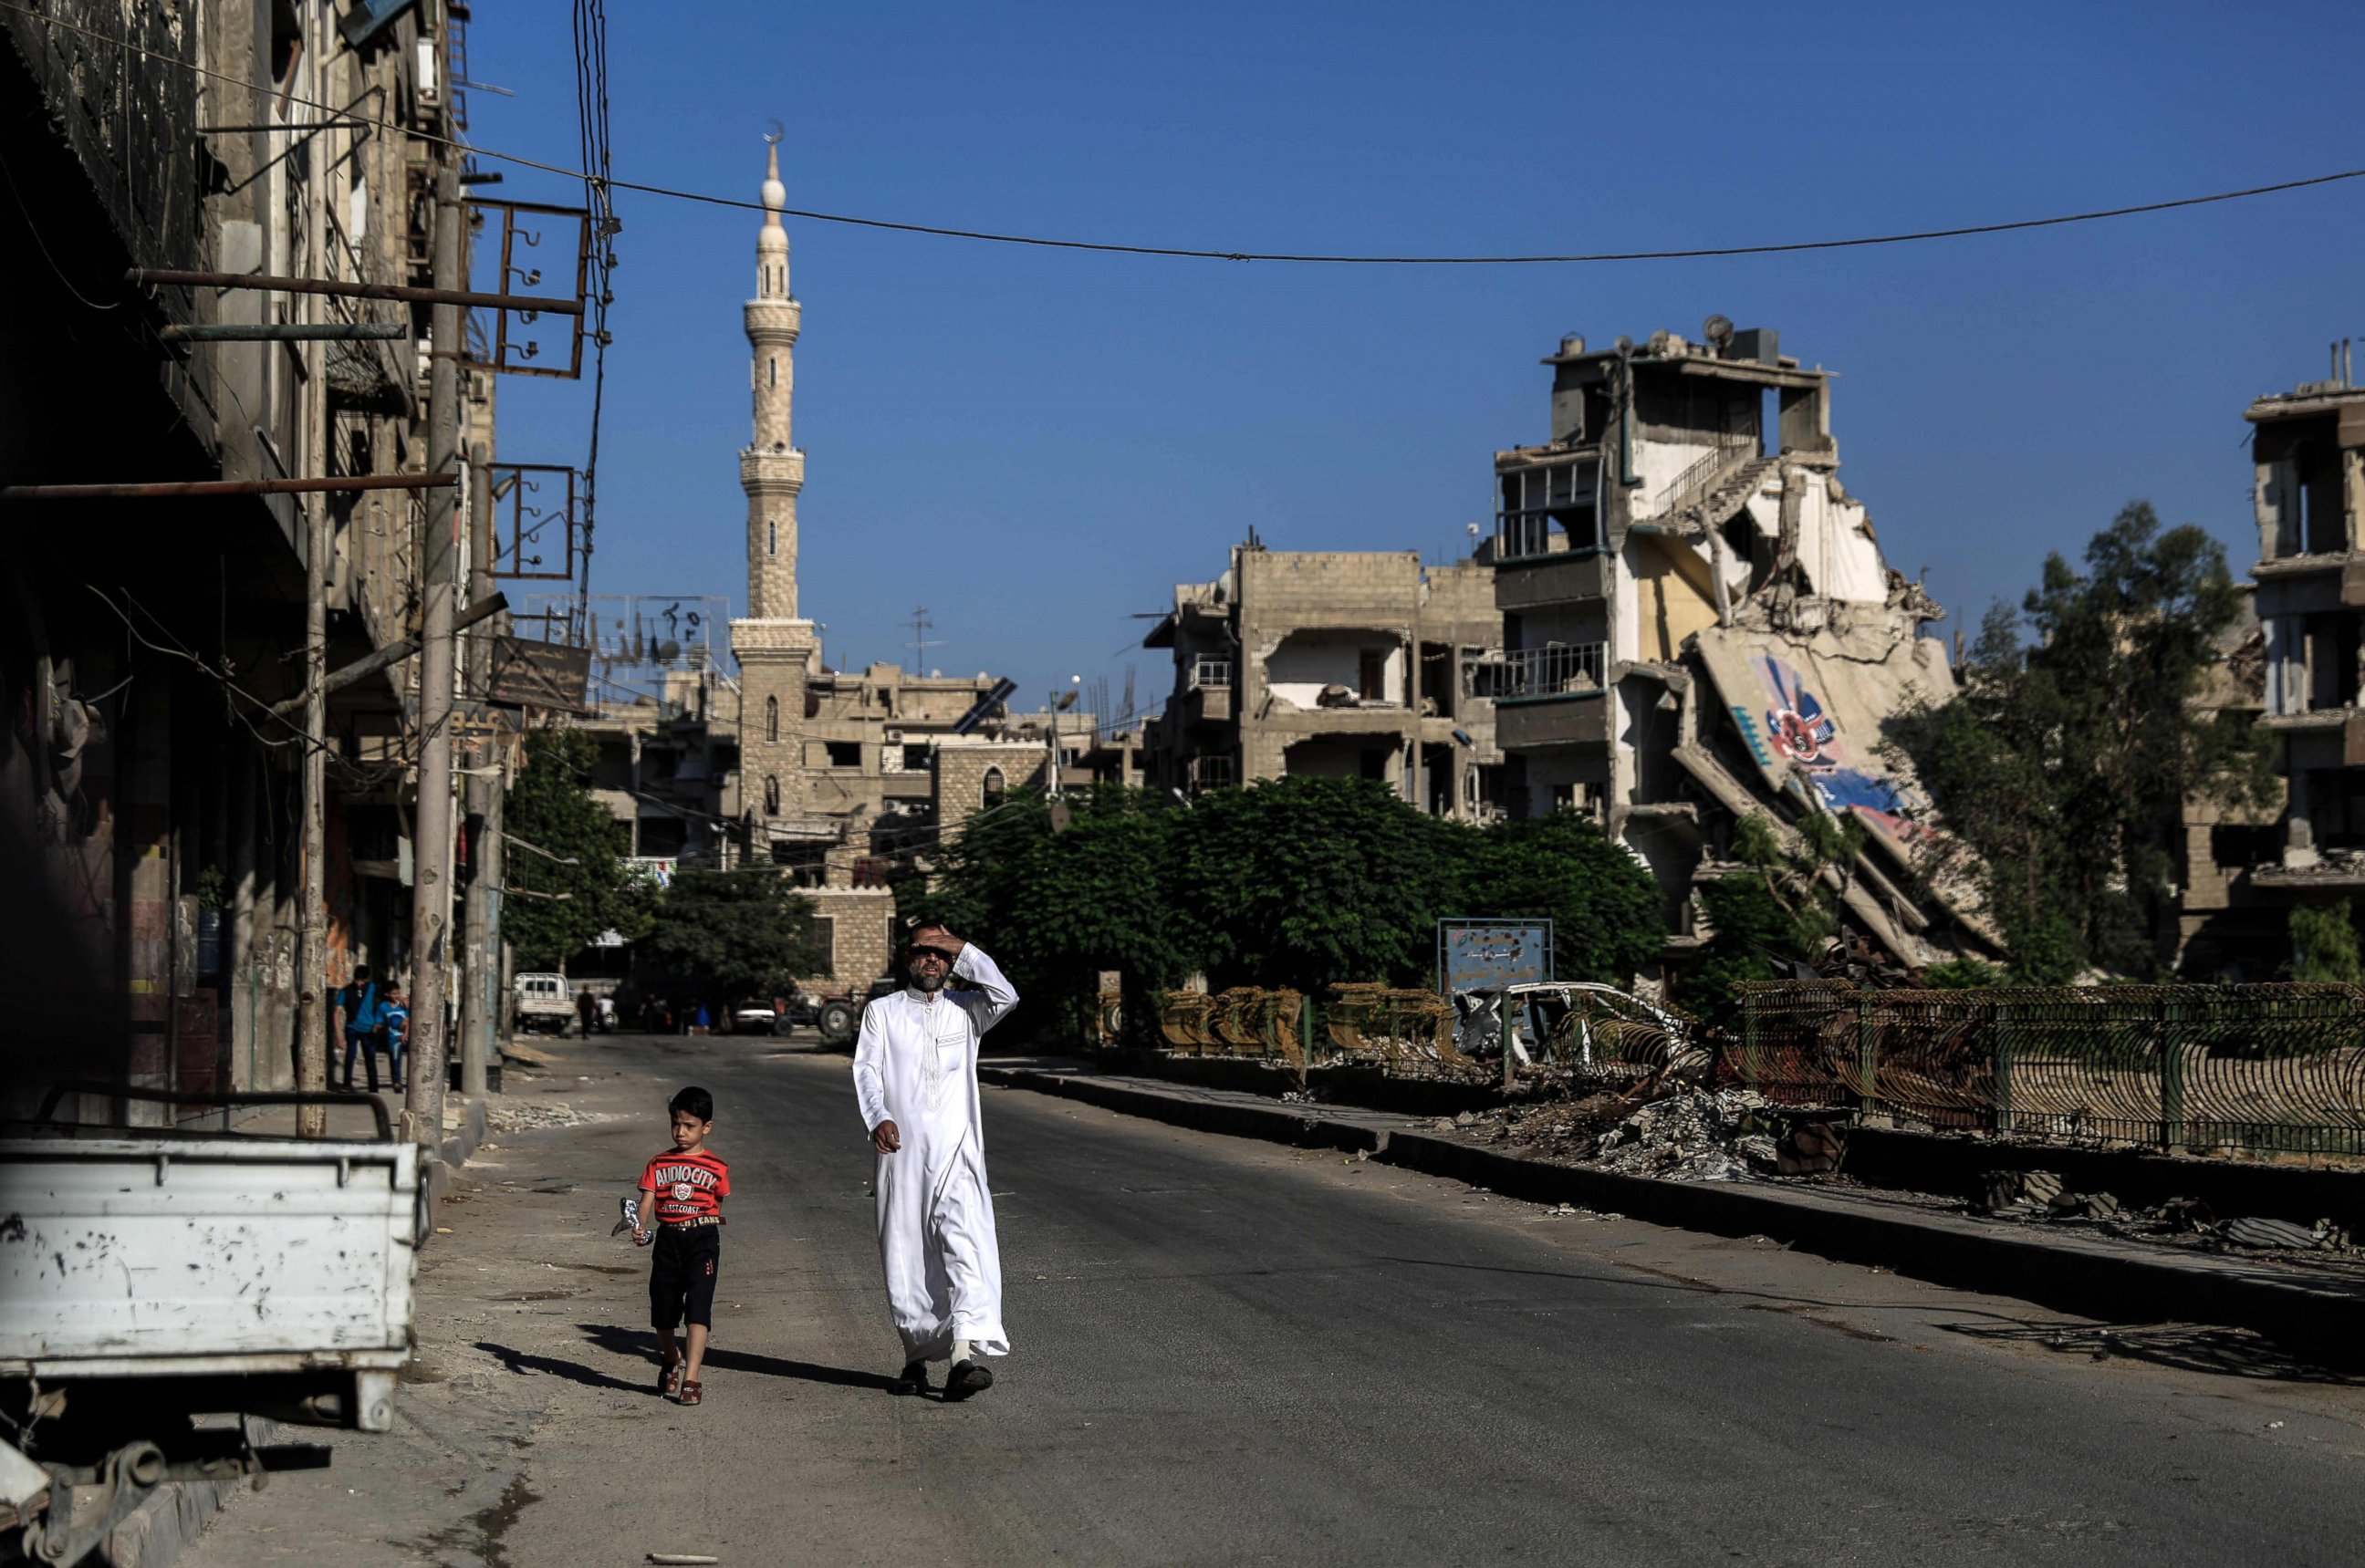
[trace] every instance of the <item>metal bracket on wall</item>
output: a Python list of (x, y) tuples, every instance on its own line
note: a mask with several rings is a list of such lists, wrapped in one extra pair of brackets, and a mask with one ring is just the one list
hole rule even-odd
[(569, 379), (579, 378), (583, 346), (583, 296), (588, 285), (591, 233), (588, 209), (524, 202), (473, 199), (465, 203), (475, 216), (498, 213), (500, 218), (499, 289), (506, 292), (514, 283), (522, 291), (541, 285), (546, 265), (563, 267), (566, 261), (563, 237), (571, 230), (574, 239), (572, 261), (574, 311), (565, 317), (567, 326), (566, 353), (563, 365), (555, 353), (545, 357), (536, 308), (498, 309), (488, 358), (465, 362), (469, 367), (500, 373)]
[(577, 553), (577, 472), (572, 466), (496, 463), (489, 466), (492, 539), (490, 576), (500, 578), (567, 580), (574, 577)]

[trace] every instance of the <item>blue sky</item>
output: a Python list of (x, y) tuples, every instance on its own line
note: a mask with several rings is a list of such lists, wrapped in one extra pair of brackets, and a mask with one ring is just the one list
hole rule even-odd
[[(1560, 335), (1696, 334), (1710, 312), (1780, 330), (1785, 352), (1840, 372), (1833, 413), (1847, 484), (1867, 503), (1892, 566), (1928, 577), (1958, 627), (2031, 585), (2048, 549), (2074, 553), (2132, 496), (2214, 532), (2242, 571), (2256, 554), (2242, 409), (2251, 397), (2326, 375), (2328, 341), (2364, 333), (2365, 180), (2214, 207), (2012, 235), (1788, 256), (1513, 268), (1352, 268), (1116, 257), (791, 222), (793, 285), (806, 309), (797, 360), (796, 442), (808, 453), (801, 592), (834, 664), (908, 658), (909, 612), (924, 603), (936, 624), (929, 666), (1011, 674), (1026, 695), (1138, 666), (1145, 697), (1165, 689), (1161, 655), (1131, 647), (1177, 581), (1211, 577), (1251, 526), (1273, 547), (1454, 550), (1487, 514), (1491, 452), (1545, 435), (1548, 353)], [(1157, 244), (1264, 251), (1512, 252), (1775, 242), (2000, 220), (2230, 189), (2365, 164), (2365, 101), (2352, 88), (2365, 16), (2356, 6), (1660, 6), (763, 4), (613, 0), (609, 37), (616, 175), (752, 199), (776, 118), (791, 206), (927, 223)], [(755, 214), (622, 194), (593, 591), (745, 592), (736, 452), (750, 433), (742, 301), (752, 290)], [(471, 95), (476, 141), (573, 166), (577, 142), (568, 8), (552, 0), (479, 6), (470, 67), (517, 95)], [(580, 460), (585, 389), (512, 378), (503, 386), (501, 455), (517, 462)], [(515, 170), (484, 195), (575, 200), (564, 181)]]

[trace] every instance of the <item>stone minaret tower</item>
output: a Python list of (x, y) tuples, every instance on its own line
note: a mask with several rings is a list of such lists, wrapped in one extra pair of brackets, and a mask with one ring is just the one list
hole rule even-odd
[(760, 190), (767, 215), (757, 241), (757, 290), (744, 308), (744, 326), (752, 349), (753, 442), (741, 455), (741, 482), (748, 498), (748, 619), (759, 621), (796, 619), (797, 498), (803, 481), (803, 454), (791, 445), (792, 350), (801, 330), (801, 307), (789, 291), (789, 241), (779, 214), (785, 199), (775, 140), (768, 148), (768, 173)]
[(818, 655), (813, 624), (798, 617), (796, 568), (798, 542), (797, 499), (803, 481), (804, 455), (791, 445), (792, 348), (800, 331), (801, 308), (789, 292), (789, 241), (780, 217), (785, 199), (775, 136), (770, 140), (761, 197), (767, 212), (757, 241), (757, 289), (744, 308), (744, 326), (752, 349), (753, 442), (740, 455), (741, 482), (747, 497), (747, 615), (731, 625), (731, 644), (741, 669), (740, 812), (753, 824), (747, 857), (759, 864), (768, 858), (768, 820), (801, 813), (806, 792), (804, 774), (805, 686)]

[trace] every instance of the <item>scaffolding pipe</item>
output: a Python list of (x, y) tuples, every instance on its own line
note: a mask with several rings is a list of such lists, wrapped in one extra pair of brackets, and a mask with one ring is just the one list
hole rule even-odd
[(457, 482), (454, 473), (360, 476), (312, 478), (0, 486), (0, 501), (184, 498), (449, 487)]
[(332, 281), (273, 275), (170, 269), (131, 268), (124, 274), (125, 282), (136, 286), (171, 286), (284, 292), (576, 316), (584, 314), (580, 299), (513, 296), (444, 288)]
[(167, 324), (160, 330), (159, 337), (165, 342), (357, 341), (366, 340), (393, 341), (410, 337), (411, 328), (401, 322), (363, 322), (355, 323), (244, 323)]

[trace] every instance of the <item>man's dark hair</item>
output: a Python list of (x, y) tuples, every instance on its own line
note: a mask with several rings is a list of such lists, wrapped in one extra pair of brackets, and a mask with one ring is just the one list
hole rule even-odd
[(713, 1119), (714, 1103), (711, 1092), (701, 1087), (692, 1086), (681, 1089), (669, 1103), (669, 1114), (688, 1113), (700, 1121), (711, 1123)]

